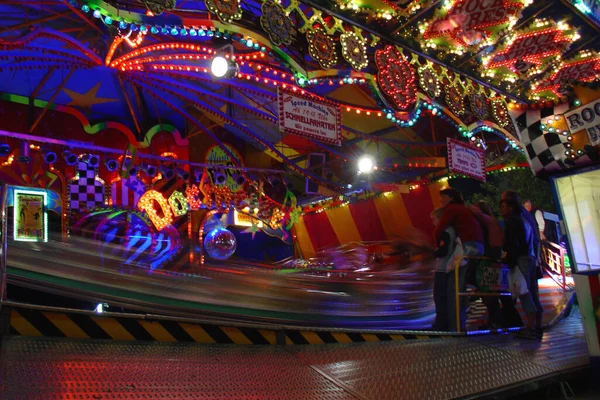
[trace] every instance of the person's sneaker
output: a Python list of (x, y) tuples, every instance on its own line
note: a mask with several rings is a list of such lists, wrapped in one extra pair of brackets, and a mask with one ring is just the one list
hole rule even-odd
[(537, 335), (535, 331), (527, 329), (526, 329), (519, 331), (516, 336), (519, 338), (532, 340), (536, 340), (540, 339)]

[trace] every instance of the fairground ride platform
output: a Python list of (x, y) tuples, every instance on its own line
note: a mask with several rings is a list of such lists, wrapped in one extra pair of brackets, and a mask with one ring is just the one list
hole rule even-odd
[(82, 340), (7, 336), (2, 342), (0, 362), (0, 399), (33, 399), (304, 399), (432, 399), (471, 398), (503, 398), (561, 381), (567, 376), (579, 374), (589, 368), (589, 356), (579, 313), (575, 307), (571, 314), (546, 332), (542, 341), (518, 339), (513, 334), (451, 337), (432, 340), (394, 341), (374, 343), (275, 346), (263, 345), (204, 345), (177, 343), (124, 342), (105, 340)]

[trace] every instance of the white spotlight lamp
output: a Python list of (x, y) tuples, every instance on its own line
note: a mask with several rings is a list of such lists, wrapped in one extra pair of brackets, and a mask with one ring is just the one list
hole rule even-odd
[[(229, 79), (238, 74), (239, 68), (238, 64), (233, 60), (233, 45), (227, 45), (222, 48), (212, 60), (211, 63), (211, 74), (216, 78), (225, 78)], [(229, 58), (226, 59), (224, 49), (228, 52)]]
[(375, 166), (373, 158), (369, 156), (362, 156), (358, 161), (358, 172), (361, 173), (369, 173), (373, 171)]

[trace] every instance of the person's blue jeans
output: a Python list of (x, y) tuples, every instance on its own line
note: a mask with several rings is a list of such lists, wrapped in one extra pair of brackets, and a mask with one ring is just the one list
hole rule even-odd
[[(442, 272), (436, 272), (434, 279), (434, 290), (433, 290), (436, 315), (435, 321), (432, 328), (435, 330), (446, 331), (457, 331), (456, 316), (456, 301), (455, 270), (448, 273)], [(465, 283), (466, 267), (461, 267), (458, 272), (459, 282), (459, 291), (464, 291)], [(460, 326), (462, 331), (465, 331), (466, 317), (466, 308), (461, 307), (460, 311)], [(462, 306), (464, 297), (460, 297), (459, 300)]]
[(524, 311), (529, 314), (534, 313), (539, 313), (543, 312), (543, 307), (539, 298), (539, 291), (537, 273), (537, 265), (534, 257), (528, 256), (520, 256), (517, 261), (517, 265), (521, 272), (526, 282), (529, 291), (526, 294), (519, 296), (520, 301)]

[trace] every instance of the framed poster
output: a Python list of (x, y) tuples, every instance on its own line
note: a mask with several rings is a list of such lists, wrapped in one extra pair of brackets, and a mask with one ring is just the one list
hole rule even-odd
[(47, 228), (48, 230), (48, 221), (46, 208), (47, 202), (47, 192), (40, 190), (14, 188), (13, 195), (14, 237), (14, 241), (48, 242)]
[(448, 138), (447, 140), (448, 152), (448, 164), (449, 170), (484, 182), (486, 181), (485, 164), (485, 153), (483, 150), (454, 139)]

